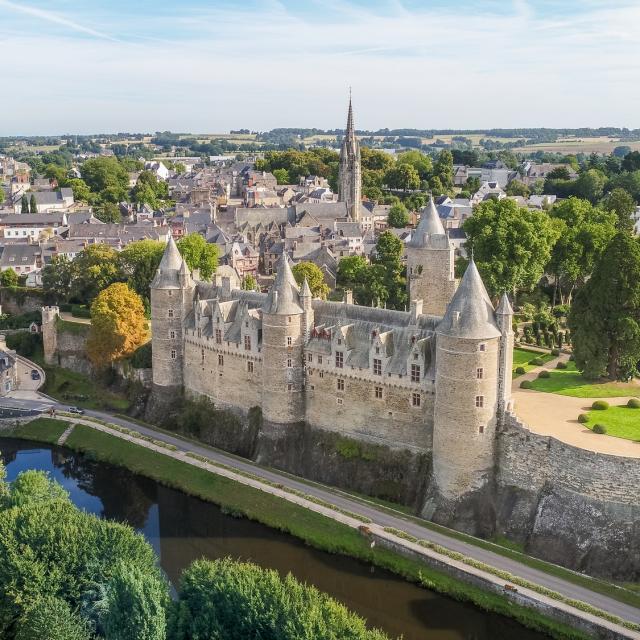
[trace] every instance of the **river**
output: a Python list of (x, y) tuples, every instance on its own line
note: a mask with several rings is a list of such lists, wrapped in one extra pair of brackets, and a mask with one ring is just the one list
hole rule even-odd
[(8, 479), (12, 481), (22, 470), (35, 469), (48, 471), (69, 493), (74, 505), (100, 516), (128, 523), (143, 534), (158, 554), (161, 565), (174, 585), (178, 583), (181, 571), (195, 559), (231, 556), (277, 570), (282, 574), (290, 572), (296, 577), (328, 593), (365, 618), (370, 625), (383, 629), (392, 637), (403, 636), (404, 640), (542, 640), (545, 636), (527, 629), (515, 622), (439, 595), (405, 581), (388, 572), (344, 556), (337, 556), (310, 548), (293, 537), (248, 520), (223, 514), (217, 506), (160, 485), (152, 480), (111, 465), (94, 461), (66, 449), (0, 437), (0, 452), (7, 468)]

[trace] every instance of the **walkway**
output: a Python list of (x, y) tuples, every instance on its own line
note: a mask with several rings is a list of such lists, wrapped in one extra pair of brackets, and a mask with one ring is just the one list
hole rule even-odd
[[(568, 355), (564, 355), (513, 379), (512, 396), (514, 400), (514, 412), (528, 426), (531, 431), (543, 435), (548, 435), (568, 444), (595, 452), (626, 457), (640, 458), (640, 443), (607, 435), (597, 434), (578, 422), (577, 418), (579, 414), (590, 411), (592, 402), (601, 398), (579, 398), (519, 388), (523, 380), (534, 380), (542, 370), (553, 370), (559, 361), (568, 361)], [(624, 404), (622, 399), (602, 398), (611, 404)]]
[(84, 324), (91, 324), (91, 320), (88, 318), (81, 318), (73, 316), (70, 312), (60, 312), (59, 316), (63, 320), (69, 322), (79, 323)]

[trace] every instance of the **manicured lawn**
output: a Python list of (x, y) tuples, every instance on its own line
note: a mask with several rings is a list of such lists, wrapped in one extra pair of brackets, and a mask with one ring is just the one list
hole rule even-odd
[(640, 385), (630, 383), (610, 382), (595, 382), (585, 379), (575, 368), (574, 362), (569, 362), (567, 370), (552, 370), (549, 378), (538, 378), (532, 381), (531, 388), (538, 391), (583, 398), (622, 397), (640, 397)]
[(28, 423), (21, 423), (11, 430), (11, 436), (24, 439), (56, 444), (63, 433), (70, 425), (67, 421), (45, 418), (38, 418)]
[(589, 420), (585, 425), (592, 430), (595, 424), (600, 424), (605, 426), (607, 435), (640, 442), (640, 409), (623, 406), (613, 406), (605, 410), (593, 410), (588, 412)]
[(522, 374), (516, 374), (515, 371), (517, 367), (523, 367), (526, 373), (527, 372), (533, 369), (538, 365), (529, 364), (532, 359), (539, 358), (545, 363), (555, 358), (553, 355), (536, 352), (521, 348), (514, 348), (513, 353), (513, 376), (516, 377)]

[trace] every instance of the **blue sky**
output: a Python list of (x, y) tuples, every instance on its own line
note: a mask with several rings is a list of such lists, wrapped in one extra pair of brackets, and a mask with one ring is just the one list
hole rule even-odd
[(343, 127), (349, 85), (353, 87), (356, 127), (473, 128), (531, 126), (640, 126), (640, 2), (636, 0), (458, 0), (247, 0), (243, 2), (191, 0), (168, 2), (161, 0), (0, 0), (0, 80), (4, 89), (0, 107), (0, 135), (165, 130), (214, 133), (242, 127), (260, 131), (280, 126)]

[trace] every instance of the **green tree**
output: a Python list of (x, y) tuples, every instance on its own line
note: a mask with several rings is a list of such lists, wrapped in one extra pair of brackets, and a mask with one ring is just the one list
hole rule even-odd
[(453, 156), (450, 150), (444, 149), (439, 153), (438, 159), (434, 165), (433, 174), (439, 178), (444, 190), (450, 190), (453, 186)]
[(516, 293), (522, 290), (529, 291), (538, 283), (550, 258), (552, 249), (559, 236), (559, 225), (553, 221), (546, 212), (519, 207), (515, 201), (508, 199), (486, 201), (477, 206), (473, 215), (465, 221), (463, 227), (467, 237), (466, 246), (468, 254), (473, 254), (486, 286), (493, 296), (505, 291)]
[(67, 171), (65, 167), (55, 163), (51, 163), (46, 165), (44, 172), (45, 177), (51, 180), (55, 180), (59, 187), (66, 186), (67, 178)]
[(118, 282), (111, 285), (98, 294), (91, 305), (91, 328), (86, 347), (87, 353), (92, 363), (99, 369), (103, 369), (115, 361), (128, 357), (147, 341), (149, 337), (144, 307), (141, 297), (126, 284)]
[(467, 190), (472, 194), (476, 193), (480, 188), (481, 184), (480, 183), (480, 178), (476, 176), (472, 176), (467, 178), (466, 185)]
[(168, 186), (166, 182), (157, 179), (156, 174), (150, 171), (142, 171), (139, 176), (135, 186), (132, 191), (132, 196), (135, 203), (142, 204), (146, 204), (155, 209), (160, 208), (162, 200), (168, 198)]
[(29, 200), (27, 195), (23, 194), (21, 198), (21, 212), (22, 214), (29, 213)]
[(385, 175), (385, 181), (389, 187), (404, 190), (414, 190), (420, 188), (420, 178), (418, 173), (412, 165), (406, 164), (401, 164), (389, 169)]
[(272, 173), (277, 180), (277, 184), (282, 185), (291, 184), (288, 170), (283, 168), (274, 169)]
[(507, 195), (512, 196), (521, 196), (525, 198), (528, 198), (530, 194), (530, 188), (522, 182), (514, 179), (507, 185), (506, 190)]
[(615, 213), (617, 217), (617, 228), (621, 231), (633, 232), (634, 222), (632, 216), (635, 212), (636, 208), (636, 204), (634, 198), (624, 189), (619, 187), (613, 189), (603, 200), (603, 206), (607, 209)]
[(258, 285), (257, 281), (254, 276), (250, 274), (246, 274), (242, 279), (241, 288), (248, 291), (258, 291)]
[[(375, 263), (383, 267), (384, 271), (383, 284), (388, 294), (386, 301), (393, 309), (404, 309), (407, 300), (406, 287), (406, 280), (403, 274), (402, 258), (404, 246), (401, 240), (391, 232), (385, 231), (380, 235), (376, 244), (376, 252)], [(373, 280), (368, 284), (379, 287), (380, 283), (376, 276), (379, 270), (374, 270), (369, 276)]]
[(104, 202), (97, 207), (95, 213), (95, 217), (99, 219), (101, 222), (108, 223), (113, 223), (120, 224), (122, 221), (122, 216), (118, 204), (111, 202)]
[(71, 290), (71, 296), (84, 303), (89, 303), (103, 290), (115, 282), (122, 281), (124, 277), (120, 268), (120, 262), (117, 251), (108, 245), (104, 244), (93, 244), (88, 246), (79, 253), (73, 262), (73, 274)]
[(553, 248), (549, 268), (556, 277), (556, 284), (561, 292), (568, 287), (568, 299), (570, 300), (574, 288), (581, 285), (590, 275), (596, 262), (614, 235), (616, 219), (615, 215), (592, 205), (589, 201), (572, 197), (555, 205), (549, 212), (552, 219), (560, 221), (562, 225), (559, 237)]
[(169, 635), (173, 640), (184, 640), (218, 638), (226, 640), (245, 640), (250, 637), (265, 640), (316, 640), (320, 639), (383, 640), (388, 636), (377, 630), (369, 630), (363, 620), (327, 595), (312, 587), (299, 582), (289, 574), (283, 580), (276, 571), (263, 569), (253, 564), (235, 562), (229, 559), (215, 560), (197, 560), (183, 573), (179, 593), (180, 599), (174, 610)]
[(129, 180), (128, 173), (124, 166), (114, 156), (104, 157), (92, 158), (84, 162), (81, 170), (84, 181), (94, 193), (98, 193), (103, 201), (116, 203), (127, 199)]
[(409, 217), (407, 209), (403, 203), (397, 203), (392, 206), (389, 211), (388, 218), (388, 222), (389, 226), (396, 228), (402, 228), (406, 227), (409, 221)]
[(59, 484), (49, 478), (47, 474), (40, 471), (33, 470), (29, 470), (21, 473), (11, 485), (11, 493), (5, 503), (5, 507), (19, 507), (29, 504), (48, 502), (52, 500), (61, 500), (68, 501), (69, 497), (68, 492)]
[(213, 243), (207, 243), (203, 236), (197, 233), (192, 233), (185, 236), (178, 241), (177, 245), (188, 266), (191, 270), (195, 269), (199, 269), (200, 277), (205, 280), (209, 280), (216, 271), (218, 264), (218, 258), (219, 250), (217, 245)]
[(32, 213), (38, 213), (36, 200), (35, 196), (36, 195), (32, 193), (30, 197), (29, 206), (29, 212)]
[(417, 172), (421, 180), (426, 180), (431, 174), (433, 170), (433, 164), (430, 157), (417, 150), (410, 150), (397, 155), (397, 165), (406, 164), (411, 165)]
[(18, 620), (15, 640), (91, 640), (92, 636), (89, 631), (88, 624), (78, 614), (73, 612), (64, 599), (48, 595), (44, 595), (35, 599), (26, 610), (22, 617)]
[(4, 189), (0, 185), (0, 204), (4, 203), (6, 196)]
[(0, 282), (1, 286), (6, 287), (15, 287), (18, 285), (19, 279), (18, 275), (12, 268), (8, 268), (0, 273)]
[(53, 256), (50, 263), (44, 266), (42, 270), (42, 286), (47, 295), (48, 300), (57, 304), (68, 302), (71, 294), (71, 290), (74, 273), (74, 268), (71, 261), (63, 254), (58, 256)]
[(623, 158), (621, 167), (623, 171), (634, 172), (640, 169), (640, 151), (632, 151)]
[(637, 373), (637, 366), (640, 361), (640, 244), (627, 232), (618, 232), (600, 258), (589, 280), (577, 293), (568, 318), (576, 364), (586, 377), (597, 378), (605, 374), (612, 379), (627, 380)]
[(324, 282), (324, 275), (321, 269), (315, 264), (311, 262), (301, 262), (293, 266), (292, 272), (298, 284), (301, 286), (306, 276), (312, 295), (323, 299), (327, 296), (330, 290), (328, 285)]
[(164, 243), (148, 239), (129, 244), (119, 254), (121, 270), (127, 280), (127, 284), (145, 301), (150, 301), (150, 284), (154, 277), (160, 263), (165, 247)]
[(73, 192), (74, 200), (78, 202), (83, 202), (88, 203), (91, 197), (91, 191), (88, 185), (82, 179), (75, 178), (68, 180), (67, 186), (71, 188)]
[(343, 257), (338, 263), (337, 276), (337, 285), (343, 288), (354, 289), (358, 286), (363, 284), (365, 272), (369, 266), (367, 261), (363, 256), (357, 255)]
[(595, 204), (602, 198), (604, 187), (607, 181), (606, 177), (602, 171), (595, 169), (589, 169), (580, 175), (574, 184), (574, 194), (579, 197), (586, 199)]

